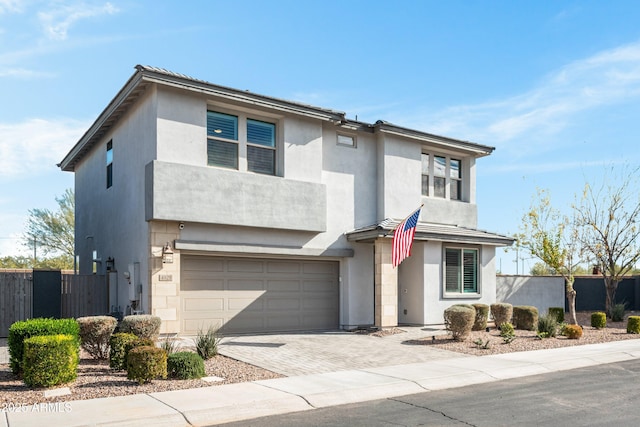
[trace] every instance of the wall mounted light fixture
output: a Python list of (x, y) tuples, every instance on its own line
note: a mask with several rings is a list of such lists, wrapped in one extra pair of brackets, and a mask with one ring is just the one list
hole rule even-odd
[(169, 264), (173, 263), (173, 252), (171, 246), (169, 242), (168, 241), (164, 247), (163, 246), (162, 257), (162, 262), (165, 263)]
[(108, 257), (106, 261), (106, 269), (107, 271), (111, 271), (114, 270), (115, 265), (115, 261), (113, 257)]

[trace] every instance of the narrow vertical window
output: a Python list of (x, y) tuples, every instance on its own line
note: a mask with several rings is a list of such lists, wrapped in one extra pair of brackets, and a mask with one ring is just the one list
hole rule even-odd
[(446, 158), (441, 156), (434, 156), (434, 177), (433, 181), (434, 189), (434, 196), (437, 197), (444, 198), (446, 194)]
[(275, 124), (251, 119), (247, 119), (247, 166), (249, 171), (266, 174), (275, 175)]
[(453, 200), (462, 200), (462, 186), (461, 165), (461, 161), (456, 159), (450, 159), (450, 198)]
[(422, 153), (422, 196), (429, 196), (429, 161), (430, 157), (429, 154)]
[(106, 152), (106, 187), (111, 188), (113, 181), (113, 154), (112, 139), (107, 143)]
[(210, 111), (207, 111), (207, 147), (208, 165), (220, 166), (234, 169), (238, 169), (238, 117), (231, 115)]

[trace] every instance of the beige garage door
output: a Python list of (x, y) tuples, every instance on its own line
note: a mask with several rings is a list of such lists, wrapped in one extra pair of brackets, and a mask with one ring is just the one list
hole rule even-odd
[(187, 334), (194, 334), (201, 328), (205, 330), (210, 325), (221, 327), (224, 333), (241, 333), (328, 329), (338, 328), (339, 311), (338, 262), (267, 259), (209, 257), (203, 256), (183, 256), (182, 260), (181, 285), (181, 332)]

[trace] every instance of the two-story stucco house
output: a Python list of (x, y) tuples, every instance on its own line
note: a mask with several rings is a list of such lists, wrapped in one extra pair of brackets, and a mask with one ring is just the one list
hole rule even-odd
[[(61, 162), (61, 170), (75, 172), (77, 261), (81, 274), (110, 272), (111, 305), (125, 311), (151, 313), (163, 318), (163, 332), (191, 334), (211, 324), (221, 326), (226, 333), (326, 329), (442, 323), (444, 309), (455, 303), (495, 303), (495, 247), (512, 244), (511, 238), (477, 230), (476, 160), (493, 152), (491, 147), (434, 135), (381, 121), (371, 124), (345, 118), (345, 113), (228, 88), (153, 67), (139, 66), (130, 79)], [(396, 269), (390, 264), (393, 227), (423, 203), (411, 256)]]

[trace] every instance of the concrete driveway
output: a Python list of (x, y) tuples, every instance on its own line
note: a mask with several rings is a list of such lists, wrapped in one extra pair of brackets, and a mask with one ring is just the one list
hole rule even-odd
[(418, 339), (427, 338), (445, 332), (440, 328), (418, 327), (399, 327), (405, 332), (380, 337), (371, 335), (340, 331), (235, 336), (223, 338), (219, 347), (219, 352), (224, 355), (287, 376), (292, 376), (323, 373), (415, 363), (444, 359), (466, 357), (462, 354), (433, 348), (411, 342)]

